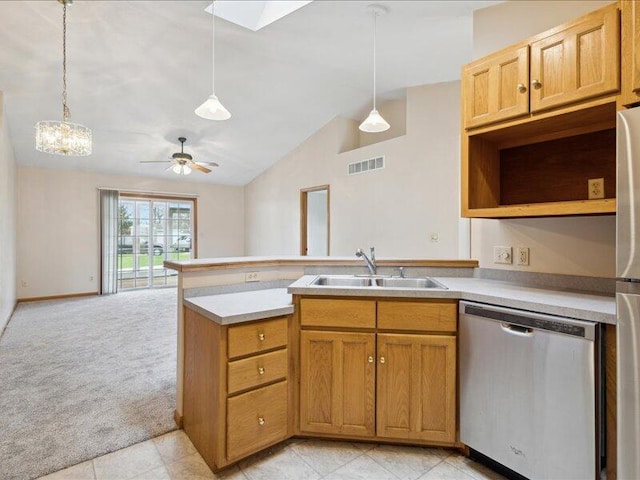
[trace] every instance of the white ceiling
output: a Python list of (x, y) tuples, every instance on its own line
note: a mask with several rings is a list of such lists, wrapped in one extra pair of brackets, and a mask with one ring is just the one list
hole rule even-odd
[[(193, 173), (188, 180), (245, 185), (337, 115), (362, 115), (370, 109), (372, 19), (364, 10), (370, 2), (317, 0), (256, 33), (218, 18), (216, 25), (216, 94), (233, 115), (227, 122), (206, 121), (192, 112), (211, 92), (211, 16), (204, 11), (209, 1), (75, 1), (68, 14), (68, 59), (71, 120), (91, 127), (95, 138), (91, 157), (75, 158), (43, 154), (34, 149), (34, 126), (37, 121), (61, 119), (61, 5), (55, 0), (43, 1), (0, 1), (0, 90), (5, 92), (7, 118), (18, 165), (99, 171), (109, 173), (178, 178), (160, 165), (139, 165), (140, 160), (164, 160), (177, 150), (177, 136), (187, 136), (186, 150), (197, 160), (218, 162), (221, 166), (208, 175)], [(391, 12), (378, 21), (378, 91), (394, 96), (408, 86), (459, 79), (460, 66), (470, 60), (472, 44), (472, 10), (498, 2), (496, 1), (385, 1)]]

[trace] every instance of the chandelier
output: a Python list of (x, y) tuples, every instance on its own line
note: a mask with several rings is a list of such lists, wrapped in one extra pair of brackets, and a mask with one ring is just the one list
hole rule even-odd
[(86, 156), (92, 154), (92, 131), (87, 127), (82, 125), (69, 122), (70, 116), (70, 111), (67, 105), (66, 62), (66, 19), (67, 5), (72, 3), (72, 0), (58, 0), (63, 6), (63, 88), (62, 95), (63, 119), (61, 122), (57, 121), (41, 121), (36, 124), (36, 149), (41, 152), (53, 154), (73, 156)]

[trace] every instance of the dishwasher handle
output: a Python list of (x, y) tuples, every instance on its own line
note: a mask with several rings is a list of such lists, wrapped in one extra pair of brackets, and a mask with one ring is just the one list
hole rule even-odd
[(529, 328), (518, 325), (506, 323), (501, 323), (500, 326), (503, 331), (509, 334), (517, 336), (526, 337), (532, 337), (534, 332), (534, 328)]

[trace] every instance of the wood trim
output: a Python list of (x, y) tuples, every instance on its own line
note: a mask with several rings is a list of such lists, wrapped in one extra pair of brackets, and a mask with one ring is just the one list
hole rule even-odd
[(605, 351), (605, 359), (604, 363), (605, 373), (606, 419), (606, 453), (607, 459), (606, 476), (607, 480), (617, 480), (617, 349), (616, 326), (608, 324), (603, 327), (605, 327), (604, 345)]
[(468, 209), (463, 212), (463, 216), (474, 218), (497, 218), (520, 217), (556, 216), (577, 215), (591, 215), (616, 214), (616, 198), (611, 199), (588, 200), (536, 203), (504, 206), (500, 206), (493, 208), (484, 208)]
[(174, 421), (179, 429), (182, 429), (183, 427), (183, 416), (180, 414), (179, 414), (177, 410), (174, 410)]
[[(211, 270), (238, 269), (249, 267), (275, 267), (298, 266), (362, 266), (362, 261), (357, 259), (351, 260), (326, 257), (321, 259), (314, 257), (313, 259), (297, 258), (250, 259), (253, 257), (242, 257), (248, 260), (213, 258), (196, 262), (190, 261), (180, 262), (164, 261), (164, 267), (181, 272), (193, 272)], [(377, 266), (408, 267), (429, 267), (452, 268), (475, 268), (479, 266), (478, 260), (438, 260), (416, 259), (377, 259)]]
[(193, 217), (192, 240), (192, 246), (193, 254), (194, 258), (198, 258), (198, 207), (197, 198), (192, 199), (193, 203)]
[[(199, 197), (193, 196), (182, 196), (179, 194), (174, 195), (164, 194), (143, 193), (139, 193), (123, 191), (119, 191), (119, 196), (124, 197), (131, 198), (148, 199), (171, 200), (184, 200), (193, 201)], [(113, 188), (116, 190), (118, 188)]]
[(57, 295), (37, 297), (18, 298), (16, 303), (25, 303), (30, 302), (50, 300), (65, 299), (83, 297), (96, 296), (100, 294), (96, 291), (94, 292), (87, 292), (68, 294)]
[(307, 208), (308, 204), (307, 195), (310, 192), (326, 190), (327, 192), (327, 255), (330, 255), (330, 185), (328, 184), (305, 188), (300, 190), (300, 255), (306, 256), (308, 247), (307, 242), (308, 237), (307, 232)]

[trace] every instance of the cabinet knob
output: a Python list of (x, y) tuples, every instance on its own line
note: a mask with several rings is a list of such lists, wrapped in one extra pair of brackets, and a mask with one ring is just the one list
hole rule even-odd
[(384, 356), (380, 357), (380, 363), (382, 364), (386, 363), (384, 362), (386, 361)]
[(373, 356), (369, 356), (368, 359), (368, 363), (373, 363), (374, 361), (374, 360)]
[(265, 334), (261, 332), (261, 333), (258, 334), (258, 338), (260, 341), (264, 341), (266, 337), (265, 338)]
[(535, 79), (532, 82), (532, 87), (536, 89), (540, 89), (542, 87), (542, 83), (539, 80)]
[(265, 370), (264, 367), (259, 367), (258, 370), (259, 375), (263, 375), (265, 374)]
[(517, 86), (518, 92), (523, 94), (527, 92), (527, 87), (522, 83), (518, 83)]
[(260, 426), (261, 424), (261, 426), (265, 424), (265, 420), (264, 417), (258, 417), (258, 422)]

